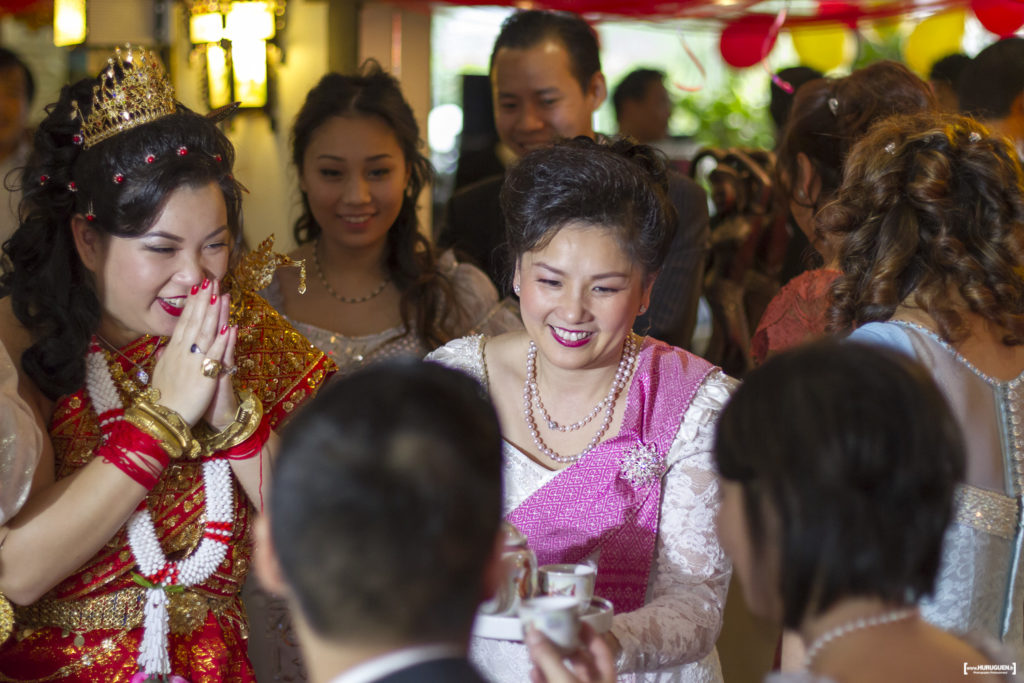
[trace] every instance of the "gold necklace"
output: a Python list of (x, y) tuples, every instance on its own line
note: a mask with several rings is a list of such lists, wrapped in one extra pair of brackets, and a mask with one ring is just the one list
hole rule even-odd
[(373, 299), (383, 292), (391, 280), (390, 276), (386, 276), (377, 288), (365, 296), (357, 298), (351, 298), (340, 295), (331, 287), (326, 278), (322, 269), (319, 256), (319, 246), (320, 242), (319, 238), (314, 246), (314, 264), (319, 280), (329, 294), (336, 299), (347, 304), (357, 304), (364, 303)]

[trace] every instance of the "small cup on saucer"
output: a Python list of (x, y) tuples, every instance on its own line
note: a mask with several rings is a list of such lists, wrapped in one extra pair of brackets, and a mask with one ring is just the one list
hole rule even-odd
[(542, 595), (571, 597), (577, 601), (579, 614), (585, 614), (590, 607), (594, 592), (596, 577), (596, 570), (591, 564), (547, 564), (538, 569), (540, 590)]
[(519, 608), (519, 616), (524, 628), (532, 626), (540, 631), (559, 648), (562, 653), (566, 655), (576, 651), (580, 646), (579, 634), (580, 618), (576, 599), (564, 596), (541, 596), (523, 601)]

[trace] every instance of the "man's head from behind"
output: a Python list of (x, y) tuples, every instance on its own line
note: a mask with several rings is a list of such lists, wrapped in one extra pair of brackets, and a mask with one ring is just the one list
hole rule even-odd
[(581, 135), (593, 136), (593, 114), (605, 99), (607, 90), (601, 67), (596, 33), (580, 16), (571, 13), (529, 10), (517, 12), (506, 19), (492, 51), (490, 69), (495, 110), (495, 124), (501, 139), (518, 157), (533, 148), (549, 145), (557, 138), (569, 138)]
[(285, 430), (267, 505), (274, 571), (266, 571), (268, 553), (260, 551), (261, 576), (267, 584), (283, 580), (285, 593), (306, 624), (321, 640), (352, 645), (384, 646), (445, 641), (466, 641), (477, 606), (489, 589), (485, 575), (494, 555), (501, 512), (501, 444), (496, 414), (476, 382), (461, 373), (430, 363), (401, 362), (378, 365), (347, 377), (327, 387)]
[(1019, 154), (1024, 154), (1024, 38), (1013, 37), (1001, 40), (985, 48), (966, 66), (961, 74), (958, 86), (959, 105), (962, 112), (981, 120), (994, 131), (1009, 137), (1015, 142)]

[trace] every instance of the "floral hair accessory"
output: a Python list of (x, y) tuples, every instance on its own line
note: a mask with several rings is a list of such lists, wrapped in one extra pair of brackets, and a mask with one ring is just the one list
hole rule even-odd
[(152, 164), (155, 160), (156, 158), (154, 154), (148, 154), (145, 159), (146, 164)]
[(969, 134), (968, 138), (970, 142), (977, 142), (981, 140), (981, 135), (977, 131), (973, 131)]
[(188, 150), (186, 146), (182, 146), (177, 149), (177, 152), (178, 156), (184, 156), (188, 154)]
[(829, 109), (833, 116), (838, 116), (839, 103), (838, 99), (835, 97), (829, 97), (827, 103)]
[(884, 148), (887, 153), (891, 155), (895, 155), (896, 148), (896, 144), (894, 141), (890, 141), (890, 142), (886, 144)]
[(119, 184), (123, 183), (125, 179), (125, 177), (123, 173), (116, 173), (113, 177), (113, 179), (114, 183)]

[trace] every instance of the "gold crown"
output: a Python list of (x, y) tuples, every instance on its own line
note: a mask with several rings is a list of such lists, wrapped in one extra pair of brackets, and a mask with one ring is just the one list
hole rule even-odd
[(158, 58), (150, 51), (143, 49), (134, 50), (130, 45), (126, 45), (124, 57), (120, 48), (116, 49), (114, 57), (108, 58), (108, 67), (99, 77), (99, 84), (94, 86), (92, 107), (88, 115), (83, 117), (77, 101), (71, 102), (76, 114), (82, 122), (82, 145), (87, 149), (124, 131), (174, 113), (176, 109), (174, 90)]

